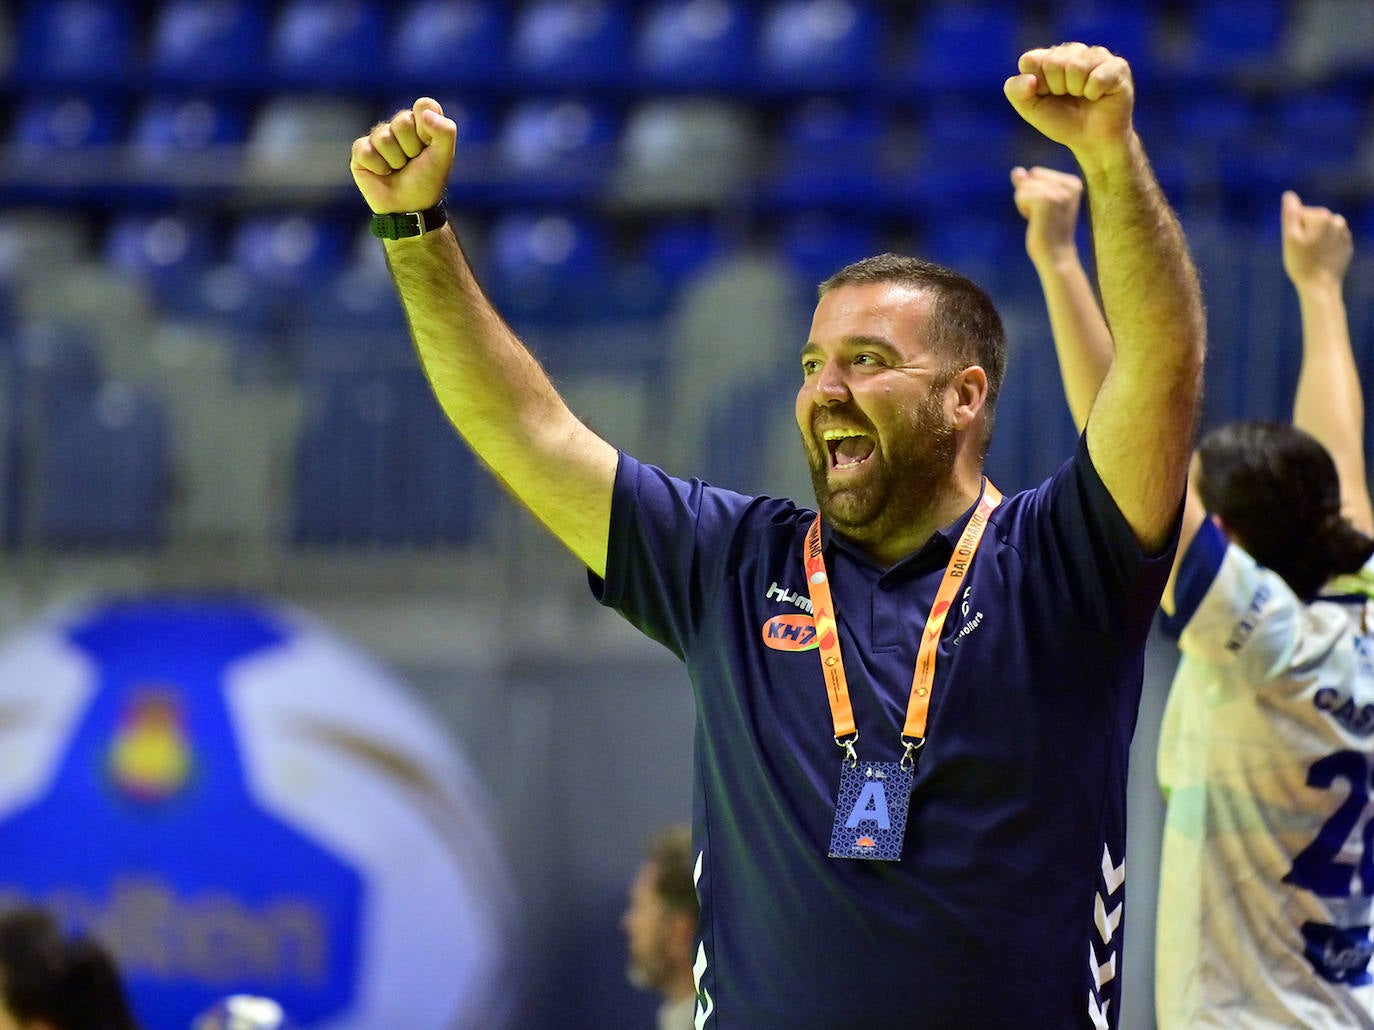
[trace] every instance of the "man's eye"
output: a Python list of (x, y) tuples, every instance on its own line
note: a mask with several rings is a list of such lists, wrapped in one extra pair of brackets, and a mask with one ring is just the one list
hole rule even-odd
[(820, 362), (816, 360), (806, 360), (802, 362), (802, 368), (803, 374), (808, 376), (813, 374), (819, 370), (820, 366)]
[(855, 364), (867, 366), (877, 366), (881, 364), (880, 360), (876, 355), (869, 353), (863, 353), (856, 356), (854, 360)]

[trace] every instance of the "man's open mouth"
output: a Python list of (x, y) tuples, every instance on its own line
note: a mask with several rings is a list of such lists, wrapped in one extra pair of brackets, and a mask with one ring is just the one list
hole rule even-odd
[(821, 434), (829, 454), (830, 468), (834, 471), (845, 471), (856, 468), (867, 460), (875, 451), (875, 442), (872, 437), (855, 430), (841, 429), (826, 429)]

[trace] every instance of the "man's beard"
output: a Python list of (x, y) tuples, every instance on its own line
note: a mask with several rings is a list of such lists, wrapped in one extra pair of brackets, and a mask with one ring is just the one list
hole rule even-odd
[(900, 533), (937, 503), (952, 471), (956, 434), (943, 413), (942, 396), (946, 383), (941, 376), (911, 413), (910, 419), (899, 431), (880, 441), (875, 435), (875, 451), (868, 461), (875, 463), (860, 482), (846, 483), (833, 487), (828, 478), (830, 456), (823, 442), (819, 453), (806, 448), (818, 509), (823, 519), (839, 533), (860, 544), (881, 542)]

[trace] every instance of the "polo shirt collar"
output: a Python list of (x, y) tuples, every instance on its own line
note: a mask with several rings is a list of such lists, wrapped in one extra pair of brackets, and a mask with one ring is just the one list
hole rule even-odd
[(878, 570), (884, 574), (918, 573), (926, 571), (932, 567), (945, 567), (965, 527), (982, 497), (987, 484), (984, 479), (977, 499), (962, 513), (950, 523), (934, 532), (921, 546), (889, 567), (884, 569), (863, 551), (832, 530), (830, 524), (822, 519), (822, 546), (826, 553), (838, 549), (854, 560)]

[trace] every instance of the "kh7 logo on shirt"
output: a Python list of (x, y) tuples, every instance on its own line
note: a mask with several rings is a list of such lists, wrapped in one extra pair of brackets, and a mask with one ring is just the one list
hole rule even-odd
[(820, 646), (810, 598), (804, 593), (788, 590), (773, 581), (766, 594), (766, 599), (793, 605), (801, 611), (797, 613), (788, 613), (772, 617), (765, 622), (762, 629), (762, 641), (771, 649), (791, 652), (812, 650)]
[(808, 615), (790, 613), (773, 617), (764, 624), (762, 631), (763, 642), (771, 649), (783, 651), (804, 651), (817, 648), (819, 643), (814, 620)]

